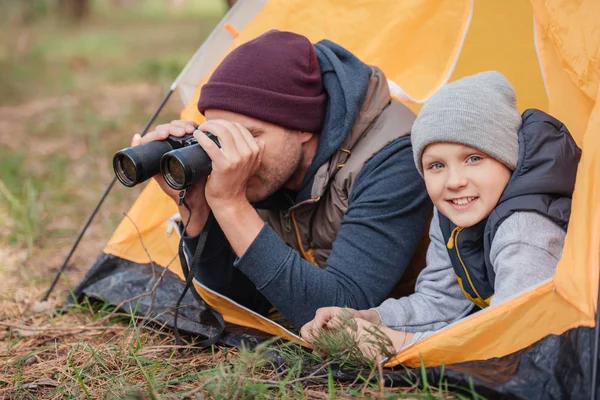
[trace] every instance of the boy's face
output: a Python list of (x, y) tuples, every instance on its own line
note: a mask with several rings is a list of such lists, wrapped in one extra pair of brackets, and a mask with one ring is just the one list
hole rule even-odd
[(447, 143), (435, 143), (426, 147), (421, 158), (427, 191), (434, 204), (439, 211), (456, 225), (462, 227), (470, 227), (485, 219), (495, 207), (511, 176), (512, 172), (507, 166), (479, 150), (461, 144)]

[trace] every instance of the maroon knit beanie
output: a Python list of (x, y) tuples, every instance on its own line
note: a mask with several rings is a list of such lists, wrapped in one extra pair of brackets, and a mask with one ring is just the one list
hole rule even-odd
[(206, 109), (219, 109), (234, 112), (291, 129), (316, 133), (320, 132), (325, 114), (327, 96), (324, 90), (319, 66), (313, 45), (306, 37), (294, 33), (271, 30), (233, 50), (221, 63), (201, 90), (198, 106), (199, 111), (203, 114)]

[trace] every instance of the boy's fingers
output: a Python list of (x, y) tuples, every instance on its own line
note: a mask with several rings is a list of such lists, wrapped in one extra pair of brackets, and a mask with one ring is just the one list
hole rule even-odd
[(300, 331), (300, 336), (306, 341), (310, 343), (311, 342), (313, 337), (312, 332), (312, 325), (313, 321), (310, 321), (303, 326)]
[(313, 325), (318, 326), (316, 327), (321, 327), (325, 326), (330, 318), (331, 312), (332, 311), (328, 308), (318, 308), (316, 312), (313, 321)]

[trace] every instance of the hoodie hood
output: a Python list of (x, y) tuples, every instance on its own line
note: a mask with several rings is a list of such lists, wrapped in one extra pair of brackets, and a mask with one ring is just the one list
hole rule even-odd
[[(337, 44), (324, 40), (314, 45), (322, 75), (324, 89), (328, 95), (328, 102), (323, 126), (315, 155), (302, 181), (301, 189), (297, 192), (282, 188), (266, 199), (253, 205), (257, 208), (286, 210), (298, 203), (321, 194), (339, 168), (327, 168), (330, 162), (338, 161), (340, 148), (352, 149), (355, 144), (360, 141), (373, 123), (390, 103), (391, 99), (387, 81), (382, 71), (375, 67), (365, 64), (349, 52)], [(394, 111), (396, 118), (414, 121), (414, 114), (403, 107)], [(402, 120), (397, 123), (399, 132), (404, 129)]]
[(344, 48), (328, 40), (323, 40), (314, 45), (322, 77), (324, 89), (328, 96), (328, 102), (322, 130), (320, 136), (317, 150), (312, 162), (307, 171), (302, 184), (303, 189), (310, 185), (317, 170), (322, 165), (336, 152), (349, 134), (360, 111), (366, 95), (372, 69)]
[[(522, 196), (536, 196), (545, 195), (554, 201), (571, 199), (574, 188), (578, 164), (581, 157), (581, 150), (565, 126), (561, 122), (542, 111), (534, 109), (529, 109), (524, 112), (522, 116), (523, 123), (518, 135), (519, 145), (519, 154), (518, 163), (496, 207), (504, 208), (512, 200)], [(570, 202), (568, 207), (556, 207), (548, 203), (545, 214), (565, 229), (570, 215)]]

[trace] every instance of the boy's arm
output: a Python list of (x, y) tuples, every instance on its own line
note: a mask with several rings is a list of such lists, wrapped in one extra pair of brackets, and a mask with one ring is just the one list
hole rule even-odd
[(495, 305), (526, 291), (553, 277), (564, 246), (565, 231), (545, 216), (534, 212), (516, 212), (504, 221), (498, 229), (490, 249), (490, 260), (496, 275), (495, 280), (494, 295), (491, 300), (491, 306)]
[(430, 234), (431, 242), (427, 251), (427, 266), (418, 277), (414, 294), (400, 299), (389, 299), (374, 309), (379, 315), (382, 324), (396, 330), (421, 333), (437, 330), (466, 316), (473, 309), (474, 304), (467, 300), (458, 284), (443, 238), (439, 223), (438, 212), (436, 208), (430, 227)]

